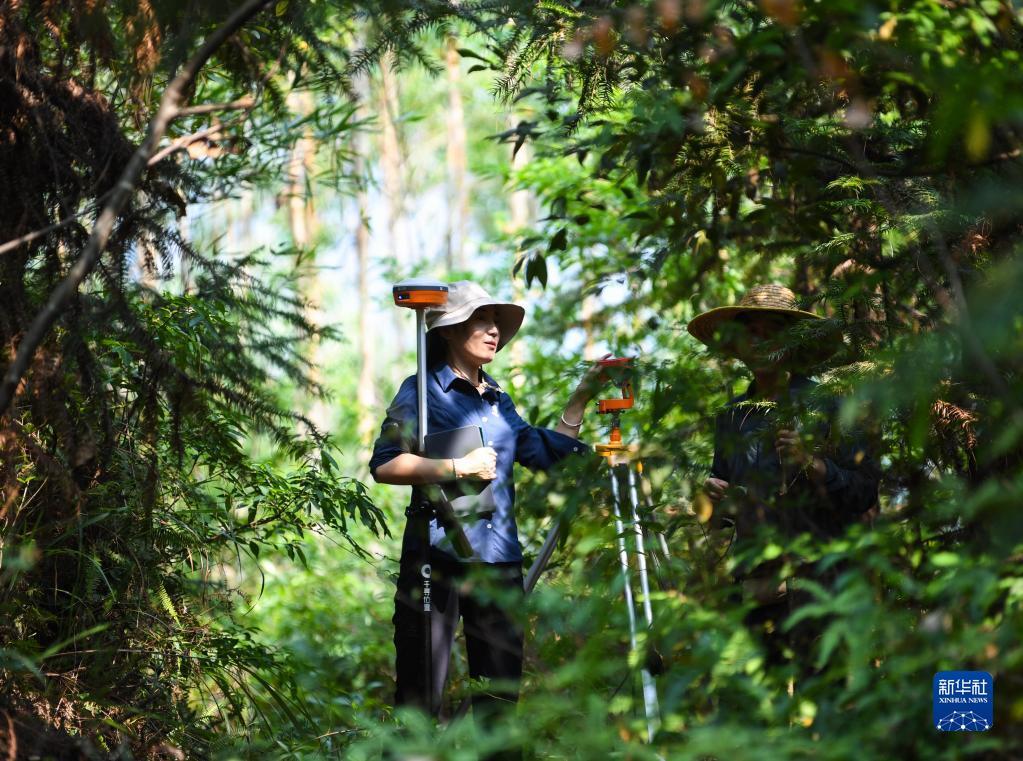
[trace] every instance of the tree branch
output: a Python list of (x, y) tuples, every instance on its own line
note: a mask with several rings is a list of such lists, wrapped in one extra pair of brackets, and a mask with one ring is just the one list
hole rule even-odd
[[(951, 283), (951, 292), (943, 287), (926, 256), (918, 253), (916, 259), (918, 269), (936, 301), (950, 319), (959, 327), (966, 351), (977, 364), (993, 388), (1016, 420), (1023, 419), (1023, 411), (974, 329), (967, 298), (948, 251), (942, 232), (930, 217), (925, 216), (925, 224)], [(853, 163), (860, 167), (860, 175), (872, 179), (893, 176), (884, 173), (868, 161), (863, 144), (848, 136), (843, 141)], [(826, 79), (819, 72), (802, 34), (797, 30), (794, 38), (797, 44), (797, 49), (808, 72), (822, 80)], [(879, 182), (875, 186), (876, 197), (893, 219), (899, 216), (898, 206), (885, 185)], [(1021, 153), (1018, 148), (972, 165), (981, 166), (1017, 159)]]
[(190, 134), (179, 137), (157, 152), (148, 160), (148, 166), (152, 167), (177, 151), (186, 149), (193, 144), (236, 125), (245, 118), (247, 114), (255, 105), (255, 101), (250, 101), (244, 108), (244, 112), (234, 116), (230, 119), (222, 123), (218, 122)]
[(79, 213), (71, 215), (53, 224), (41, 229), (26, 234), (16, 239), (3, 243), (0, 247), (0, 256), (21, 246), (32, 242), (66, 226), (85, 214), (86, 210)]
[(1019, 159), (1023, 154), (1022, 149), (1015, 149), (991, 156), (983, 160), (959, 165), (951, 165), (893, 168), (871, 163), (866, 160), (849, 160), (840, 156), (810, 149), (791, 146), (782, 146), (777, 149), (784, 153), (814, 157), (843, 166), (861, 176), (872, 178), (877, 177), (892, 179), (906, 179), (944, 175), (957, 170), (972, 170)]
[(178, 116), (187, 116), (207, 114), (221, 111), (238, 110), (251, 110), (255, 104), (255, 100), (252, 96), (247, 96), (227, 103), (203, 104), (187, 107), (180, 108), (178, 112)]
[(0, 416), (7, 411), (35, 352), (83, 281), (90, 274), (106, 246), (117, 218), (129, 200), (146, 168), (150, 157), (173, 119), (179, 116), (189, 90), (198, 73), (213, 54), (251, 18), (273, 0), (248, 0), (230, 16), (228, 20), (211, 35), (194, 55), (185, 63), (165, 90), (156, 114), (149, 123), (146, 138), (135, 151), (114, 187), (93, 228), (88, 242), (64, 279), (51, 294), (42, 310), (37, 314), (18, 347), (16, 355), (0, 382)]
[(165, 158), (179, 150), (187, 149), (190, 145), (201, 140), (211, 134), (220, 131), (223, 126), (219, 124), (215, 124), (188, 135), (183, 136), (176, 139), (148, 159), (147, 164), (150, 167), (158, 163)]

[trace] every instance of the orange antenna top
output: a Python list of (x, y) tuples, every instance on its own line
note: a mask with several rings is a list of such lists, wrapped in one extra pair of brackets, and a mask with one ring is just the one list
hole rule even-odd
[(401, 281), (392, 287), (392, 293), (395, 305), (415, 309), (443, 306), (447, 301), (448, 287), (444, 282), (423, 278), (413, 278)]

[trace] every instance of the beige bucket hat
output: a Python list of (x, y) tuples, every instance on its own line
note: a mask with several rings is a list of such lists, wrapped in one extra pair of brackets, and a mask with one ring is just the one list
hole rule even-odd
[[(787, 287), (775, 283), (752, 287), (736, 305), (715, 308), (698, 315), (689, 322), (687, 328), (692, 335), (706, 345), (730, 353), (734, 353), (734, 332), (729, 337), (726, 325), (734, 325), (739, 315), (755, 313), (777, 314), (788, 318), (794, 322), (806, 320), (819, 321), (824, 320), (821, 316), (798, 308), (795, 294)], [(799, 359), (804, 362), (821, 362), (842, 346), (841, 335), (824, 337), (825, 345), (806, 346), (799, 353)]]
[(479, 285), (471, 281), (458, 281), (449, 284), (447, 303), (441, 308), (427, 310), (425, 317), (428, 334), (436, 328), (460, 324), (468, 320), (477, 309), (487, 306), (495, 307), (500, 334), (497, 348), (498, 352), (511, 340), (518, 331), (524, 319), (525, 309), (518, 304), (496, 300)]

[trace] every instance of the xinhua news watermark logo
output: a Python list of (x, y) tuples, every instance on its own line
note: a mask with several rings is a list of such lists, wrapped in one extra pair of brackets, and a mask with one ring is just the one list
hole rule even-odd
[(933, 722), (937, 730), (950, 732), (967, 731), (987, 731), (993, 727), (994, 692), (993, 679), (989, 673), (980, 671), (945, 671), (936, 673), (933, 679)]

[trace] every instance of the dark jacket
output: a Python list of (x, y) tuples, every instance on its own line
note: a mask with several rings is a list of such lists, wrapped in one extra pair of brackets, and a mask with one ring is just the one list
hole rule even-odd
[[(838, 406), (834, 399), (813, 393), (817, 383), (805, 377), (794, 375), (790, 381), (788, 403), (770, 405), (753, 401), (755, 386), (752, 382), (746, 392), (730, 401), (724, 411), (717, 416), (711, 476), (728, 482), (733, 488), (716, 514), (720, 521), (735, 524), (737, 545), (751, 538), (760, 524), (774, 525), (782, 535), (792, 536), (807, 532), (819, 538), (829, 538), (841, 534), (844, 528), (876, 504), (878, 496), (879, 469), (863, 435), (854, 431), (840, 431), (836, 423)], [(813, 482), (807, 473), (796, 468), (783, 469), (774, 446), (777, 430), (798, 428), (811, 441), (813, 452), (825, 462), (827, 469), (826, 479), (820, 484)]]

